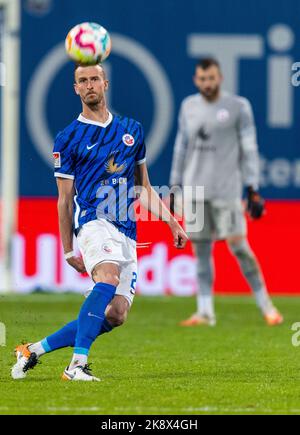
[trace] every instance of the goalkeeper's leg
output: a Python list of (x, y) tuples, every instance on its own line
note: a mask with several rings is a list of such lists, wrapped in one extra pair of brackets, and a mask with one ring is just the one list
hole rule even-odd
[(180, 323), (183, 326), (191, 326), (205, 324), (212, 326), (216, 324), (213, 297), (213, 273), (212, 250), (213, 242), (210, 240), (202, 240), (195, 242), (194, 240), (193, 245), (194, 251), (196, 258), (198, 283), (197, 304), (197, 312), (189, 318)]
[(262, 273), (258, 262), (253, 252), (250, 247), (246, 237), (242, 236), (234, 236), (229, 238), (228, 239), (228, 244), (232, 254), (236, 257), (242, 272), (249, 284), (255, 296), (256, 302), (263, 314), (267, 323), (271, 325), (282, 323), (283, 319), (281, 315), (274, 306), (268, 294)]

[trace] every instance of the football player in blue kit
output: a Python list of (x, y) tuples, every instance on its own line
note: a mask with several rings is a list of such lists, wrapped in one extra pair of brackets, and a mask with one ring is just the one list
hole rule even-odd
[[(99, 381), (92, 374), (87, 361), (91, 346), (97, 337), (124, 323), (133, 300), (137, 278), (136, 225), (133, 209), (135, 184), (141, 186), (140, 201), (154, 214), (169, 225), (176, 248), (183, 248), (187, 241), (187, 235), (179, 224), (162, 202), (149, 181), (146, 163), (144, 135), (142, 125), (133, 119), (113, 115), (107, 108), (105, 93), (108, 88), (108, 81), (102, 65), (88, 66), (78, 65), (75, 69), (75, 92), (82, 100), (82, 114), (56, 137), (53, 153), (55, 170), (59, 196), (58, 201), (58, 213), (61, 238), (66, 261), (80, 273), (87, 272), (93, 280), (95, 286), (88, 293), (77, 318), (57, 331), (38, 342), (19, 345), (16, 349), (17, 362), (13, 367), (11, 373), (14, 379), (24, 378), (29, 370), (35, 366), (42, 355), (64, 347), (73, 347), (73, 356), (62, 376), (63, 380), (84, 381)], [(74, 231), (82, 257), (75, 256), (73, 248), (73, 235)]]

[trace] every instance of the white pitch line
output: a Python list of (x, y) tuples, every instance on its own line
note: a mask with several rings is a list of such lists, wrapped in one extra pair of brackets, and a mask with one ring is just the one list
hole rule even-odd
[[(300, 409), (295, 409), (275, 410), (268, 408), (226, 408), (207, 406), (201, 407), (175, 408), (142, 407), (113, 407), (110, 412), (118, 411), (126, 413), (138, 412), (147, 414), (150, 412), (155, 412), (158, 414), (168, 414), (175, 415), (182, 412), (187, 413), (195, 412), (220, 413), (252, 413), (277, 414), (282, 414), (289, 413), (300, 414)], [(97, 412), (104, 411), (104, 409), (99, 407), (94, 406), (94, 407), (35, 407), (28, 408), (22, 407), (17, 408), (18, 411), (39, 411), (43, 412), (47, 411), (58, 412)], [(10, 407), (0, 407), (0, 411), (9, 411)]]

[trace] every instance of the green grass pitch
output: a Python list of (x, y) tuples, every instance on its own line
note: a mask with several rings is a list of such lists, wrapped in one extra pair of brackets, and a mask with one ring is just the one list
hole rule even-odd
[(21, 340), (35, 341), (44, 337), (75, 317), (83, 300), (81, 296), (69, 294), (55, 295), (34, 294), (27, 296), (8, 295), (0, 297), (0, 321), (6, 324), (7, 332), (7, 345), (0, 348), (1, 361), (0, 383), (1, 387), (0, 404), (0, 414), (254, 414), (300, 414), (300, 348), (292, 346), (292, 324), (300, 320), (300, 298), (276, 298), (276, 303), (285, 316), (285, 325), (270, 328), (265, 325), (251, 297), (217, 297), (216, 302), (218, 321), (216, 328), (203, 327), (181, 328), (177, 323), (192, 312), (195, 302), (193, 298), (159, 297), (136, 297), (132, 310), (125, 325), (99, 338), (92, 348), (90, 360), (93, 364), (93, 372), (103, 380), (99, 383), (86, 383), (64, 382), (60, 380), (61, 374), (70, 359), (72, 351), (69, 347), (42, 357), (42, 364), (30, 371), (26, 379), (15, 381), (10, 378), (10, 368), (14, 361), (13, 349)]

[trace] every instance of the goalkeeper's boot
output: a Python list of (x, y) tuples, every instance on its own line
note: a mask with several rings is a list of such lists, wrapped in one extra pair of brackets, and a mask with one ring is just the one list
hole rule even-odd
[(38, 359), (36, 353), (29, 351), (29, 347), (31, 343), (21, 344), (15, 348), (15, 354), (17, 361), (11, 370), (11, 375), (13, 379), (21, 379), (25, 378), (29, 369), (33, 369), (36, 365), (38, 363)]
[(180, 323), (181, 326), (189, 327), (192, 326), (199, 326), (203, 325), (214, 326), (216, 325), (216, 319), (214, 316), (202, 315), (196, 313), (192, 315), (192, 316), (185, 320), (181, 322)]
[(274, 307), (269, 312), (264, 315), (265, 320), (268, 326), (274, 326), (279, 325), (283, 323), (284, 319), (280, 312)]
[(62, 380), (71, 381), (100, 381), (100, 379), (92, 375), (89, 363), (84, 366), (77, 366), (73, 369), (70, 370), (69, 367), (66, 368), (62, 376)]

